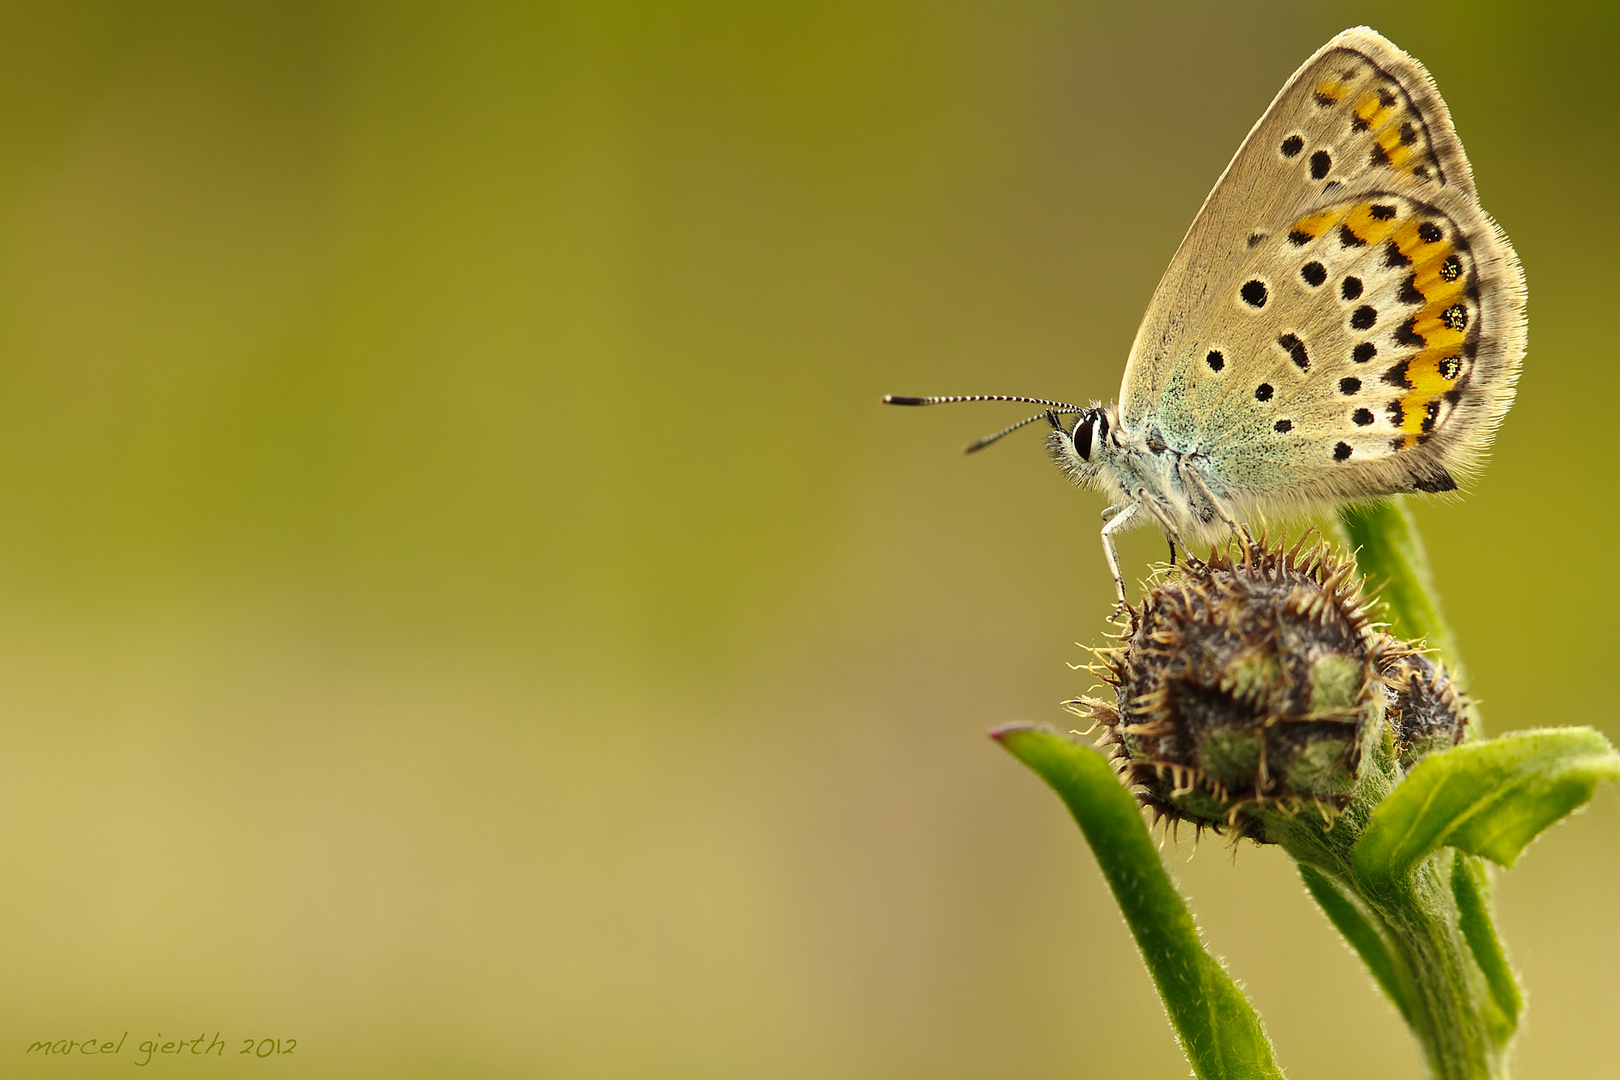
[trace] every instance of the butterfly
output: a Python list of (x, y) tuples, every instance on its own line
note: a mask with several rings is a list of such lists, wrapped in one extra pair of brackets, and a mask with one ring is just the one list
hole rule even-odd
[(1126, 592), (1113, 536), (1125, 528), (1157, 522), (1174, 548), (1227, 535), (1253, 513), (1291, 515), (1331, 503), (1413, 492), (1451, 492), (1477, 468), (1512, 400), (1526, 345), (1526, 281), (1508, 237), (1480, 207), (1469, 162), (1435, 83), (1421, 63), (1366, 26), (1338, 34), (1298, 68), (1250, 132), (1203, 205), (1156, 289), (1128, 356), (1118, 404), (1082, 407), (1045, 399), (1003, 395), (884, 398), (890, 404), (920, 405), (962, 401), (1019, 401), (1046, 406), (1046, 411), (968, 446), (972, 451), (1045, 417), (1052, 455), (1071, 479), (1108, 495), (1101, 540), (1121, 604)]

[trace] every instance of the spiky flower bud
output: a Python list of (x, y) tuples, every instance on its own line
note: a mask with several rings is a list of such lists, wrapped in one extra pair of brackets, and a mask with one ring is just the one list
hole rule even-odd
[(1429, 753), (1446, 749), (1462, 741), (1466, 728), (1467, 703), (1444, 668), (1422, 654), (1411, 651), (1393, 650), (1388, 665), (1381, 669), (1389, 698), (1387, 722), (1393, 732), (1400, 766), (1406, 771)]
[(1224, 553), (1168, 571), (1138, 607), (1127, 611), (1121, 647), (1098, 651), (1100, 667), (1092, 668), (1115, 690), (1116, 703), (1085, 699), (1068, 703), (1072, 710), (1103, 725), (1127, 780), (1137, 787), (1140, 799), (1164, 816), (1267, 840), (1263, 810), (1293, 812), (1310, 803), (1332, 813), (1351, 801), (1365, 753), (1385, 745), (1400, 753), (1402, 765), (1460, 737), (1462, 715), (1457, 696), (1441, 671), (1411, 648), (1380, 632), (1368, 615), (1350, 562), (1337, 560), (1324, 543), (1307, 549), (1302, 540), (1290, 549), (1241, 547), (1239, 557)]

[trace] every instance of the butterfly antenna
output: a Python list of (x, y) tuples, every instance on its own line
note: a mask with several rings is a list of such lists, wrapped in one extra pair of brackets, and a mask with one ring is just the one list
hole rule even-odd
[(982, 449), (998, 441), (1009, 434), (1033, 422), (1056, 415), (1054, 410), (1048, 410), (1040, 414), (1030, 417), (993, 434), (978, 439), (964, 447), (964, 453), (972, 453)]
[(1085, 408), (1066, 403), (1031, 397), (1004, 395), (971, 395), (916, 397), (893, 395), (885, 395), (882, 401), (886, 404), (916, 406), (950, 403), (987, 401), (994, 402), (1013, 402), (1043, 405), (1048, 407), (1047, 411), (1025, 419), (991, 435), (978, 439), (964, 448), (964, 453), (972, 453), (993, 444), (1013, 432), (1029, 424), (1055, 414), (1076, 414), (1084, 412)]

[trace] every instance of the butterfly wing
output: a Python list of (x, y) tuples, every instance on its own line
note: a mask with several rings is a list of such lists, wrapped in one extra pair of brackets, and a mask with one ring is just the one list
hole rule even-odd
[(1213, 488), (1239, 503), (1260, 504), (1456, 487), (1449, 466), (1465, 470), (1483, 450), (1511, 400), (1525, 342), (1523, 276), (1510, 245), (1477, 204), (1471, 171), (1446, 109), (1423, 66), (1369, 29), (1357, 27), (1334, 38), (1296, 72), (1251, 132), (1202, 208), (1155, 293), (1127, 364), (1120, 411), (1127, 427), (1156, 432), (1200, 461)]

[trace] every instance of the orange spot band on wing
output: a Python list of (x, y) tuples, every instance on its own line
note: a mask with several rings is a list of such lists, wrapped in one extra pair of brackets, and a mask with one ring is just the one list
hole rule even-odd
[(1378, 133), (1376, 139), (1391, 167), (1405, 171), (1412, 151), (1404, 142), (1399, 128), (1391, 124)]
[(1357, 102), (1354, 109), (1355, 115), (1368, 128), (1375, 129), (1383, 127), (1396, 112), (1396, 105), (1383, 105), (1376, 91), (1368, 90)]
[[(1413, 386), (1413, 391), (1402, 398), (1403, 404), (1415, 400), (1427, 400), (1442, 394), (1453, 387), (1461, 370), (1461, 363), (1458, 350), (1433, 349), (1424, 351), (1410, 361), (1407, 368), (1407, 381)], [(1455, 372), (1449, 379), (1446, 375), (1447, 370)]]
[(1447, 392), (1456, 387), (1468, 363), (1463, 358), (1460, 348), (1427, 348), (1405, 364), (1405, 382), (1411, 389), (1398, 400), (1401, 410), (1401, 430), (1405, 433), (1398, 443), (1401, 450), (1415, 445), (1433, 432), (1448, 411), (1442, 400)]
[(1343, 210), (1323, 210), (1311, 214), (1297, 220), (1291, 227), (1291, 232), (1316, 239), (1333, 227), (1345, 215)]
[(1345, 219), (1345, 226), (1360, 240), (1366, 243), (1380, 243), (1399, 225), (1399, 218), (1389, 213), (1392, 207), (1386, 204), (1363, 203), (1352, 207)]
[(1440, 302), (1426, 306), (1413, 321), (1412, 330), (1423, 338), (1425, 352), (1432, 350), (1454, 350), (1461, 347), (1466, 337), (1466, 322), (1459, 325), (1455, 313), (1460, 307), (1465, 320), (1468, 312), (1465, 305)]
[(1348, 88), (1345, 84), (1332, 80), (1322, 80), (1315, 87), (1313, 92), (1316, 99), (1325, 104), (1333, 104), (1341, 101), (1348, 92)]
[[(1452, 300), (1463, 292), (1464, 284), (1461, 274), (1449, 281), (1442, 275), (1443, 259), (1429, 259), (1420, 265), (1416, 265), (1413, 274), (1413, 285), (1422, 296), (1427, 304), (1439, 304)], [(1441, 244), (1435, 246), (1449, 249), (1449, 245)]]
[(1461, 261), (1451, 258), (1454, 250), (1450, 242), (1444, 239), (1425, 240), (1420, 231), (1423, 221), (1410, 219), (1392, 231), (1389, 238), (1410, 264), (1413, 277), (1412, 284), (1423, 297), (1425, 304), (1438, 304), (1450, 300), (1462, 292), (1465, 284)]

